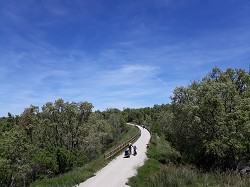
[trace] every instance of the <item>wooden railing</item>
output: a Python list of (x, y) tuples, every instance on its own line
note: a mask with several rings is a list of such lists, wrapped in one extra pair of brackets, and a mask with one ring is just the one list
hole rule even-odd
[(113, 149), (104, 154), (104, 158), (107, 160), (111, 158), (121, 151), (127, 147), (128, 147), (129, 143), (133, 143), (140, 137), (141, 133), (141, 131), (140, 131), (130, 139), (119, 145)]

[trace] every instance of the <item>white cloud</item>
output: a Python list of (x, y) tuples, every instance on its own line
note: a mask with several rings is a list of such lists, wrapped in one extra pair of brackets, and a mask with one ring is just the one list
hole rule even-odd
[[(117, 38), (99, 48), (99, 41), (94, 45), (98, 45), (95, 51), (81, 48), (82, 42), (70, 45), (72, 49), (67, 49), (60, 46), (52, 45), (50, 41), (46, 41), (46, 33), (29, 26), (33, 34), (25, 35), (14, 34), (15, 30), (10, 31), (6, 45), (0, 44), (0, 81), (1, 85), (0, 96), (1, 106), (6, 106), (0, 108), (0, 115), (6, 115), (8, 111), (18, 114), (31, 104), (40, 106), (49, 101), (53, 101), (61, 97), (67, 101), (79, 101), (86, 100), (93, 103), (97, 109), (132, 107), (141, 107), (169, 101), (169, 97), (176, 86), (186, 85), (191, 80), (205, 76), (213, 66), (248, 67), (248, 62), (244, 61), (240, 63), (238, 59), (242, 58), (249, 59), (250, 49), (249, 45), (250, 39), (249, 27), (227, 31), (202, 33), (198, 36), (182, 39), (175, 39), (173, 33), (167, 32), (168, 25), (161, 25), (153, 24), (140, 14), (146, 13), (142, 11), (134, 16), (126, 26), (126, 29), (117, 34)], [(57, 23), (72, 12), (64, 6), (54, 9), (57, 5), (57, 0), (52, 3), (48, 3), (45, 9), (53, 15), (50, 19), (45, 19), (35, 24)], [(0, 14), (7, 18), (5, 22), (20, 23), (25, 22), (22, 11), (7, 11)], [(155, 4), (169, 7), (176, 3), (171, 0), (157, 0)], [(128, 15), (133, 12), (136, 8), (123, 12), (123, 16)], [(79, 36), (74, 38), (74, 41), (85, 41)], [(11, 5), (9, 10), (16, 10), (17, 5)], [(123, 23), (116, 23), (114, 27), (123, 25)], [(167, 33), (156, 33), (157, 29)], [(77, 13), (69, 19), (76, 17)], [(92, 20), (100, 22), (103, 20)]]
[(153, 78), (158, 68), (158, 67), (151, 66), (145, 65), (123, 65), (122, 67), (115, 69), (108, 70), (103, 72), (101, 72), (100, 79), (102, 83), (108, 85), (108, 86), (117, 85), (135, 85), (144, 83), (147, 81), (148, 81)]

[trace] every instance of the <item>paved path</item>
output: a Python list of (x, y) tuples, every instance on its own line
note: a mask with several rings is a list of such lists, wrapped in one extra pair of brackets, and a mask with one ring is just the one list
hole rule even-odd
[(142, 128), (143, 127), (137, 126), (141, 129), (141, 134), (140, 138), (132, 145), (136, 145), (137, 149), (137, 155), (135, 156), (131, 155), (130, 158), (123, 158), (124, 154), (124, 153), (118, 156), (113, 160), (106, 166), (98, 172), (97, 172), (96, 176), (95, 176), (80, 184), (79, 183), (79, 187), (124, 187), (128, 179), (136, 174), (136, 168), (139, 166), (143, 165), (144, 162), (147, 157), (146, 156), (146, 143), (147, 145), (150, 139), (150, 134), (147, 130)]

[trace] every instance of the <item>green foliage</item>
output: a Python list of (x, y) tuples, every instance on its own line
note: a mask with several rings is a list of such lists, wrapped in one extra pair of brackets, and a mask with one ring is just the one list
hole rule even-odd
[[(174, 186), (178, 187), (187, 186), (194, 187), (207, 186), (211, 187), (226, 186), (231, 186), (238, 187), (249, 186), (250, 184), (250, 180), (249, 178), (245, 178), (243, 179), (238, 175), (232, 172), (228, 172), (222, 173), (217, 172), (203, 173), (193, 167), (189, 166), (180, 166), (176, 167), (175, 165), (163, 165), (160, 169), (149, 176), (147, 180), (148, 185), (143, 186), (156, 187)], [(141, 186), (139, 185), (132, 185), (132, 187), (135, 186)]]
[(153, 136), (151, 139), (150, 149), (149, 149), (147, 154), (149, 158), (152, 158), (158, 161), (163, 164), (170, 163), (176, 163), (180, 162), (181, 157), (179, 153), (173, 148), (170, 145), (164, 138), (165, 137), (161, 137), (154, 135)]
[(7, 118), (5, 117), (0, 118), (0, 135), (1, 137), (1, 133), (8, 131), (12, 129), (14, 125), (18, 123), (18, 117), (15, 118), (11, 113), (8, 113), (8, 117)]
[[(182, 161), (190, 163), (205, 169), (223, 169), (231, 168), (240, 161), (250, 160), (250, 75), (242, 69), (228, 69), (224, 72), (218, 68), (214, 68), (209, 75), (199, 81), (195, 81), (186, 87), (177, 87), (174, 91), (171, 104), (135, 109), (126, 108), (122, 111), (115, 109), (109, 109), (103, 112), (97, 111), (92, 113), (93, 105), (87, 102), (65, 102), (61, 99), (47, 103), (41, 108), (32, 105), (19, 116), (14, 116), (8, 113), (8, 118), (0, 118), (0, 186), (26, 186), (32, 181), (38, 178), (52, 177), (83, 165), (90, 161), (99, 157), (108, 148), (120, 139), (127, 130), (124, 122), (132, 122), (143, 125), (153, 133), (157, 133), (160, 137), (153, 139), (148, 155), (159, 163), (178, 163), (181, 155)], [(171, 148), (170, 144), (166, 143), (163, 137), (165, 137), (178, 152)]]
[(164, 104), (160, 105), (154, 105), (154, 107), (148, 107), (144, 108), (134, 109), (127, 108), (123, 110), (122, 114), (124, 119), (128, 122), (132, 122), (136, 124), (143, 125), (148, 128), (152, 132), (154, 132), (160, 134), (170, 134), (172, 130), (169, 128), (171, 128), (170, 124), (172, 123), (172, 113), (171, 108), (169, 104), (164, 105)]
[(154, 122), (151, 126), (150, 130), (155, 133), (159, 134), (163, 133), (161, 131), (161, 129), (160, 125), (156, 122)]
[(233, 172), (221, 172), (215, 171), (206, 173), (200, 170), (196, 169), (196, 167), (188, 165), (180, 165), (180, 157), (179, 153), (166, 142), (164, 138), (153, 135), (151, 143), (148, 150), (147, 154), (149, 158), (143, 166), (139, 167), (137, 171), (137, 175), (130, 178), (128, 184), (132, 187), (156, 187), (175, 186), (179, 187), (186, 186), (194, 187), (207, 186), (215, 187), (220, 186), (233, 186), (237, 187), (248, 186), (250, 185), (250, 177), (242, 178), (237, 173)]
[[(126, 109), (125, 114), (128, 120), (133, 120), (137, 116), (143, 116), (150, 114), (151, 123), (145, 123), (147, 128), (152, 132), (156, 132), (160, 135), (165, 135), (166, 139), (171, 142), (172, 146), (181, 153), (181, 162), (194, 164), (201, 169), (206, 169), (211, 171), (216, 170), (220, 172), (202, 173), (207, 170), (196, 170), (195, 167), (183, 166), (178, 167), (167, 163), (178, 163), (180, 158), (174, 154), (173, 159), (165, 159), (169, 157), (168, 152), (163, 148), (157, 144), (157, 139), (153, 139), (148, 152), (149, 159), (153, 158), (162, 164), (161, 170), (147, 174), (142, 174), (146, 180), (146, 184), (142, 185), (144, 181), (140, 181), (138, 177), (134, 177), (130, 186), (231, 186), (249, 186), (249, 179), (240, 179), (238, 175), (228, 172), (224, 173), (220, 173), (229, 169), (235, 169), (237, 163), (249, 161), (250, 157), (250, 86), (250, 75), (242, 69), (228, 69), (224, 72), (218, 68), (214, 68), (208, 76), (199, 81), (195, 81), (187, 87), (177, 87), (174, 91), (171, 105), (156, 105), (151, 109), (149, 114), (147, 108), (141, 109)], [(139, 170), (138, 176), (141, 175)], [(157, 138), (161, 140), (161, 136)]]
[[(80, 167), (76, 168), (75, 169), (64, 174), (50, 179), (45, 178), (41, 180), (36, 180), (33, 184), (32, 182), (31, 187), (44, 187), (42, 186), (51, 187), (62, 187), (60, 186), (70, 187), (80, 183), (86, 180), (91, 177), (99, 170), (107, 164), (107, 162), (102, 155), (98, 158), (89, 162), (87, 162)], [(138, 133), (139, 129), (136, 127), (129, 125), (127, 125), (127, 131), (122, 133), (120, 139), (115, 141), (109, 149), (110, 150), (114, 149), (114, 148), (130, 139), (137, 133)]]
[(136, 176), (130, 178), (128, 184), (129, 185), (133, 187), (133, 186), (138, 187), (145, 187), (150, 185), (149, 176), (153, 173), (157, 172), (161, 168), (161, 164), (155, 159), (151, 158), (149, 158), (142, 167), (138, 168)]
[(33, 162), (38, 166), (35, 167), (39, 168), (39, 175), (50, 174), (55, 174), (58, 170), (57, 159), (55, 154), (53, 154), (53, 147), (52, 150), (39, 150), (33, 158)]
[(36, 106), (31, 106), (25, 109), (23, 113), (19, 116), (13, 116), (9, 113), (7, 118), (1, 118), (0, 123), (0, 186), (26, 186), (35, 179), (39, 179), (57, 176), (69, 171), (99, 157), (114, 141), (116, 137), (118, 138), (123, 132), (125, 123), (118, 109), (112, 111), (107, 119), (105, 117), (106, 112), (92, 112), (93, 104), (86, 102), (65, 102), (60, 98), (53, 103), (49, 102), (42, 106), (41, 110)]
[(0, 184), (3, 186), (11, 186), (12, 184), (21, 185), (26, 185), (29, 181), (29, 174), (31, 173), (32, 169), (30, 163), (29, 165), (29, 161), (34, 153), (32, 152), (33, 148), (32, 145), (28, 144), (26, 139), (21, 133), (13, 131), (6, 131), (8, 132), (4, 132), (1, 138), (0, 145), (0, 163), (1, 167), (0, 174)]
[(237, 70), (228, 69), (224, 72), (217, 68), (212, 70), (211, 74), (199, 82), (194, 82), (187, 87), (180, 87), (175, 89), (172, 99), (173, 114), (172, 133), (174, 138), (172, 142), (177, 149), (181, 152), (186, 160), (208, 169), (211, 168), (225, 168), (232, 167), (233, 163), (246, 159), (249, 159), (250, 152), (249, 147), (249, 135), (250, 109), (249, 100), (250, 90), (249, 88), (250, 78), (249, 74), (242, 70), (235, 69)]
[(32, 187), (45, 187), (43, 186), (50, 187), (70, 187), (80, 183), (85, 180), (95, 175), (93, 174), (100, 169), (104, 166), (105, 166), (106, 162), (103, 158), (104, 157), (100, 157), (97, 159), (87, 163), (81, 167), (76, 168), (73, 170), (62, 175), (52, 178), (49, 179), (45, 178), (41, 180), (37, 180), (30, 185)]
[(133, 187), (134, 186), (139, 187), (150, 186), (152, 183), (150, 179), (153, 173), (157, 173), (161, 168), (163, 164), (170, 163), (176, 163), (180, 162), (180, 154), (173, 148), (172, 148), (164, 138), (165, 137), (159, 137), (155, 134), (151, 137), (151, 142), (148, 150), (147, 155), (149, 159), (144, 163), (144, 165), (139, 168), (138, 168), (136, 176), (130, 178), (128, 184)]
[(40, 172), (42, 172), (42, 174), (47, 174), (52, 176), (57, 174), (61, 174), (65, 172), (70, 170), (73, 166), (73, 158), (75, 158), (73, 154), (67, 150), (64, 149), (59, 147), (50, 147), (45, 150), (42, 150), (37, 153), (33, 158), (34, 164), (38, 165), (36, 167), (40, 168)]

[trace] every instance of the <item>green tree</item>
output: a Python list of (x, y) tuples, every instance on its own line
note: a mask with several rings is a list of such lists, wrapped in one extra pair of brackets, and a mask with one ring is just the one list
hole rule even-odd
[(184, 87), (180, 87), (175, 89), (172, 99), (173, 115), (173, 133), (175, 138), (174, 143), (182, 153), (186, 155), (186, 158), (190, 161), (207, 168), (212, 167), (220, 167), (218, 168), (228, 167), (239, 160), (249, 158), (249, 144), (244, 143), (249, 139), (249, 114), (250, 108), (248, 103), (249, 99), (249, 74), (248, 74), (242, 70), (235, 70), (229, 69), (225, 72), (216, 67), (209, 75), (199, 82), (194, 82), (186, 88)]
[(5, 132), (2, 137), (0, 143), (0, 182), (1, 186), (26, 186), (30, 181), (30, 176), (32, 172), (32, 167), (30, 161), (32, 157), (33, 153), (33, 146), (28, 143), (26, 138), (20, 133), (13, 130), (10, 131), (6, 132)]

